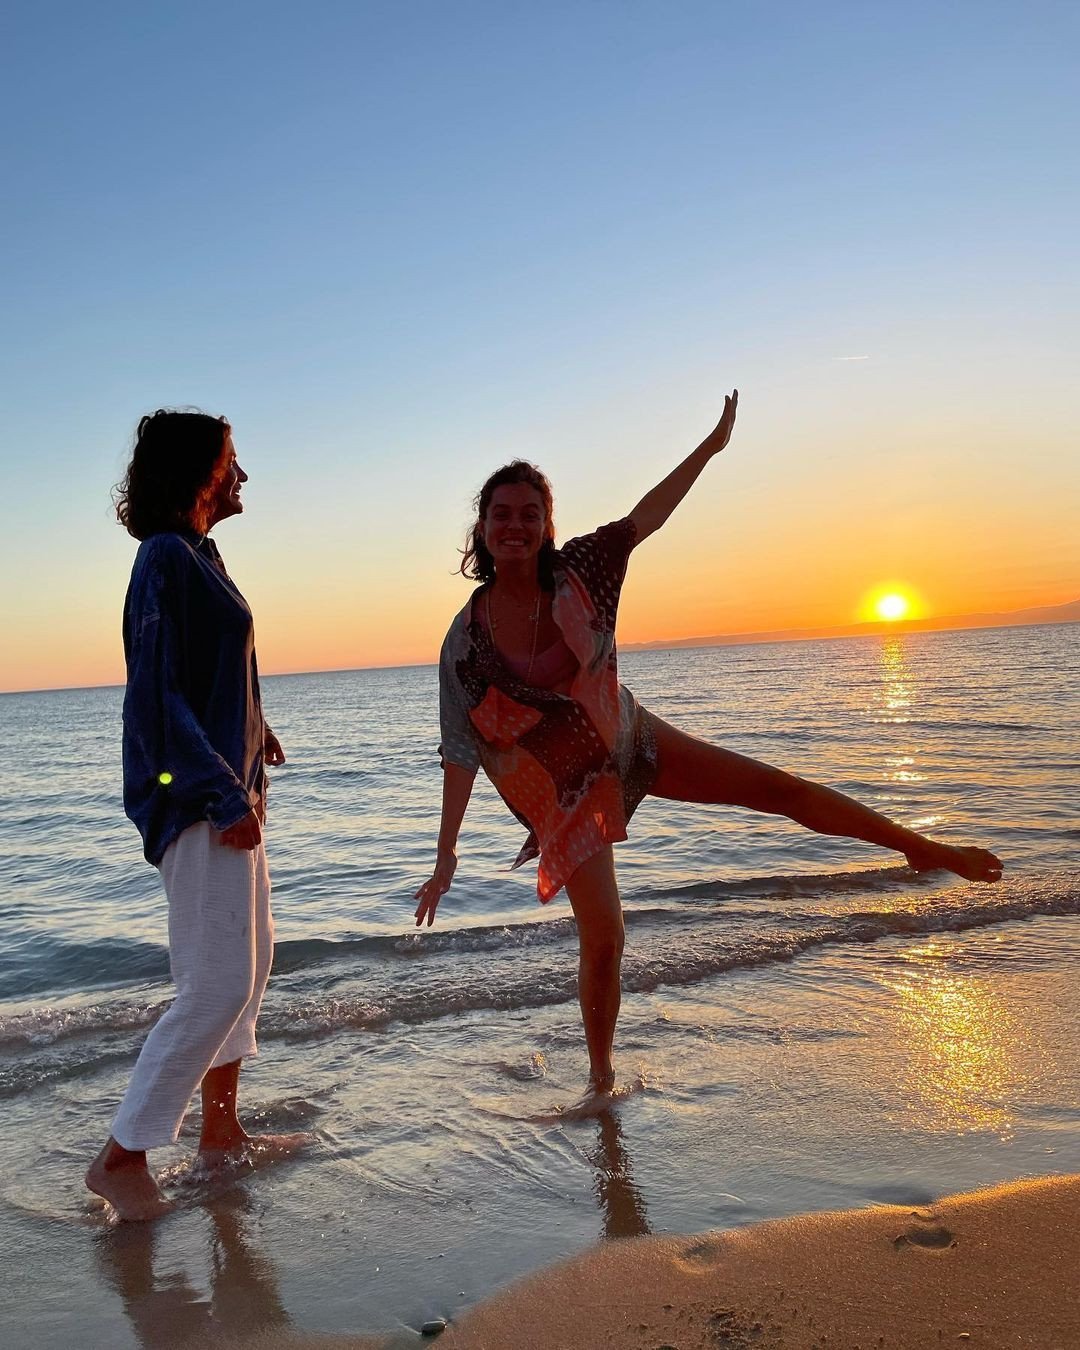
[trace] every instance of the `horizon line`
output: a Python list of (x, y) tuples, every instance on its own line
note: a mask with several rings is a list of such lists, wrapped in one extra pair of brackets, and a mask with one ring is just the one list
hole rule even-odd
[[(859, 625), (836, 626), (849, 631), (825, 632), (814, 629), (799, 629), (714, 635), (621, 644), (620, 650), (638, 655), (675, 650), (705, 650), (716, 646), (782, 645), (793, 642), (829, 641), (931, 632), (972, 631), (989, 631), (1009, 628), (1062, 626), (1080, 621), (1080, 617), (962, 625), (960, 619), (981, 617), (972, 615), (942, 619), (940, 628), (915, 626), (937, 622), (929, 619), (920, 620), (867, 622)], [(386, 665), (353, 665), (305, 670), (280, 670), (260, 672), (260, 679), (293, 678), (319, 674), (352, 673), (367, 670), (399, 670), (436, 667), (438, 658), (428, 661), (405, 662)], [(78, 692), (96, 689), (123, 689), (125, 681), (86, 685), (39, 686), (34, 688), (0, 690), (0, 697), (44, 693)], [(1057, 606), (1040, 607), (1048, 609), (1063, 609), (1080, 603), (1073, 601)], [(1009, 617), (1007, 612), (993, 617), (1000, 619)]]
[(717, 645), (753, 645), (772, 642), (827, 640), (843, 637), (876, 636), (890, 632), (899, 633), (938, 631), (959, 631), (1028, 626), (1046, 626), (1080, 621), (1080, 598), (1052, 605), (1030, 606), (1011, 611), (977, 612), (965, 614), (891, 620), (868, 620), (845, 624), (829, 624), (813, 627), (772, 630), (745, 630), (739, 633), (696, 635), (686, 638), (671, 638), (621, 644), (622, 651), (706, 647)]

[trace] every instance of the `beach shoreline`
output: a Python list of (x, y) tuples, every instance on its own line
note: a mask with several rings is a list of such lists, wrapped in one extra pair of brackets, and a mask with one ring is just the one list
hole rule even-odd
[(603, 1242), (578, 1255), (527, 1276), (472, 1307), (435, 1339), (407, 1329), (389, 1336), (323, 1336), (281, 1330), (228, 1344), (243, 1350), (395, 1350), (410, 1344), (431, 1343), (454, 1350), (594, 1350), (615, 1346), (635, 1350), (703, 1350), (707, 1347), (839, 1347), (843, 1350), (918, 1350), (951, 1345), (994, 1350), (1018, 1347), (1064, 1350), (1080, 1345), (1080, 1294), (1075, 1277), (1080, 1263), (1080, 1183), (1080, 1174), (1026, 1180), (943, 1198), (928, 1207), (887, 1206), (795, 1216), (739, 1229), (688, 1236), (645, 1237)]

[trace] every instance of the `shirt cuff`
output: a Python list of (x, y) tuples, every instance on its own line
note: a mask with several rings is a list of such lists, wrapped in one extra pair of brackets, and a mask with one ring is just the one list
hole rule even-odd
[(462, 751), (459, 747), (449, 746), (444, 742), (437, 747), (443, 769), (449, 764), (459, 767), (469, 772), (476, 773), (480, 767), (480, 758), (474, 748), (470, 747), (468, 751)]
[(222, 802), (207, 810), (206, 817), (211, 825), (219, 832), (223, 832), (244, 819), (253, 808), (246, 794), (238, 791), (226, 797)]

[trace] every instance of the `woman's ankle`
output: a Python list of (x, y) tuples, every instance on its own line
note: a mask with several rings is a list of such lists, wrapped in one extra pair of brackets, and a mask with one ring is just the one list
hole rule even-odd
[(250, 1141), (250, 1137), (239, 1121), (215, 1122), (213, 1128), (204, 1130), (200, 1138), (199, 1151), (225, 1151), (239, 1147)]
[(120, 1144), (111, 1135), (96, 1159), (105, 1170), (110, 1171), (122, 1168), (145, 1168), (147, 1164), (146, 1150), (130, 1150)]

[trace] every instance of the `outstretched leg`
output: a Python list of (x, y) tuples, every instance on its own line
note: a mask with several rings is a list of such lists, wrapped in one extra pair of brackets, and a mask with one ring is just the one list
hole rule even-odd
[(904, 827), (839, 792), (692, 737), (651, 714), (657, 745), (659, 770), (650, 793), (673, 800), (742, 806), (761, 812), (782, 815), (818, 833), (855, 838), (903, 853), (914, 870), (945, 869), (970, 880), (995, 881), (1001, 877), (1002, 863), (986, 849), (941, 844)]
[(590, 1060), (590, 1083), (595, 1092), (608, 1092), (614, 1080), (612, 1057), (613, 1038), (621, 1000), (620, 974), (624, 940), (623, 916), (615, 875), (612, 849), (610, 845), (577, 868), (565, 885), (577, 923), (579, 935), (579, 998)]

